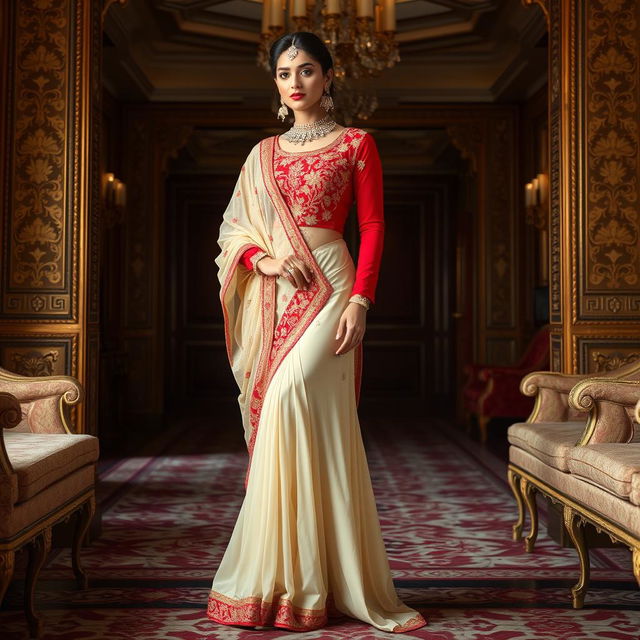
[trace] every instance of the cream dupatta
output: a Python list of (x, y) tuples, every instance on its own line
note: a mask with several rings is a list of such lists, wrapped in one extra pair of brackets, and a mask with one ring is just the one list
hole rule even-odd
[[(227, 352), (234, 376), (240, 390), (239, 402), (250, 460), (245, 485), (248, 480), (252, 455), (265, 393), (276, 369), (325, 304), (332, 292), (332, 288), (309, 249), (277, 184), (273, 167), (275, 137), (269, 137), (254, 146), (243, 165), (230, 201), (224, 213), (218, 241), (221, 251), (216, 260), (221, 287), (220, 295), (223, 311)], [(270, 256), (277, 257), (293, 253), (304, 260), (313, 273), (309, 289), (282, 288), (277, 295), (286, 296), (284, 312), (276, 324), (276, 278), (257, 275), (237, 266), (241, 256), (249, 246), (258, 246)]]

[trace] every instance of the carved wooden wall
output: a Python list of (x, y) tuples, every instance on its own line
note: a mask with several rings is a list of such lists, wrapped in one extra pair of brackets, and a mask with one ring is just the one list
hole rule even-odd
[(2, 202), (1, 216), (2, 244), (0, 291), (0, 363), (6, 368), (27, 375), (72, 374), (85, 385), (86, 399), (72, 416), (78, 430), (92, 432), (95, 428), (98, 350), (97, 242), (99, 211), (99, 177), (93, 160), (99, 148), (99, 135), (91, 135), (99, 97), (100, 80), (101, 4), (87, 0), (16, 0), (2, 4), (3, 51), (2, 100), (3, 125), (1, 174)]
[(638, 213), (640, 166), (639, 128), (640, 112), (640, 4), (634, 0), (537, 0), (548, 14), (550, 41), (551, 234), (551, 274), (552, 364), (554, 369), (572, 372), (599, 371), (640, 355), (638, 321), (640, 314), (640, 219)]

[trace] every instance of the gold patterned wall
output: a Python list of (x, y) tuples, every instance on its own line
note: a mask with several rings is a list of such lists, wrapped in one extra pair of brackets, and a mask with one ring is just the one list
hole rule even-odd
[(573, 372), (602, 371), (635, 356), (640, 338), (640, 276), (638, 190), (640, 175), (639, 125), (640, 117), (639, 57), (640, 53), (640, 4), (634, 0), (536, 0), (546, 11), (549, 23), (551, 190), (551, 272), (552, 364), (555, 369)]
[[(1, 181), (3, 198), (1, 219), (2, 239), (0, 293), (0, 365), (26, 375), (71, 374), (83, 382), (89, 399), (94, 395), (97, 382), (98, 321), (97, 306), (97, 244), (100, 194), (93, 185), (97, 184), (92, 155), (100, 141), (92, 136), (94, 101), (98, 96), (101, 39), (100, 4), (89, 0), (14, 0), (3, 4), (3, 43), (7, 43), (3, 68), (3, 159)], [(73, 415), (78, 430), (94, 431), (94, 405), (87, 400)]]
[(639, 90), (640, 4), (633, 0), (594, 0), (586, 4), (582, 23), (585, 29), (584, 54), (584, 98), (588, 112), (585, 130), (585, 223), (580, 243), (585, 247), (580, 267), (579, 317), (618, 320), (640, 315), (640, 268), (638, 214), (640, 167), (639, 147), (640, 99)]

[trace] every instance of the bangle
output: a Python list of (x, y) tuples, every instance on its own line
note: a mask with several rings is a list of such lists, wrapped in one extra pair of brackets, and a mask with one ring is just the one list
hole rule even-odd
[(371, 302), (368, 298), (359, 294), (355, 294), (349, 298), (349, 302), (353, 302), (362, 306), (367, 310), (369, 310)]
[(253, 266), (253, 269), (256, 274), (262, 275), (262, 273), (257, 269), (257, 265), (260, 260), (265, 257), (269, 257), (267, 253), (263, 251), (259, 251), (254, 254), (250, 259)]

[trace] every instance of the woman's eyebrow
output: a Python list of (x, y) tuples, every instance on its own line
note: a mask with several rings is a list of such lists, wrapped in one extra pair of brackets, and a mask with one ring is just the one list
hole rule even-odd
[[(297, 69), (298, 68), (305, 66), (313, 66), (313, 63), (309, 62), (304, 62), (306, 63), (302, 63), (299, 65), (297, 65)], [(283, 70), (288, 70), (291, 68), (289, 67), (280, 67), (279, 66), (278, 71)]]

